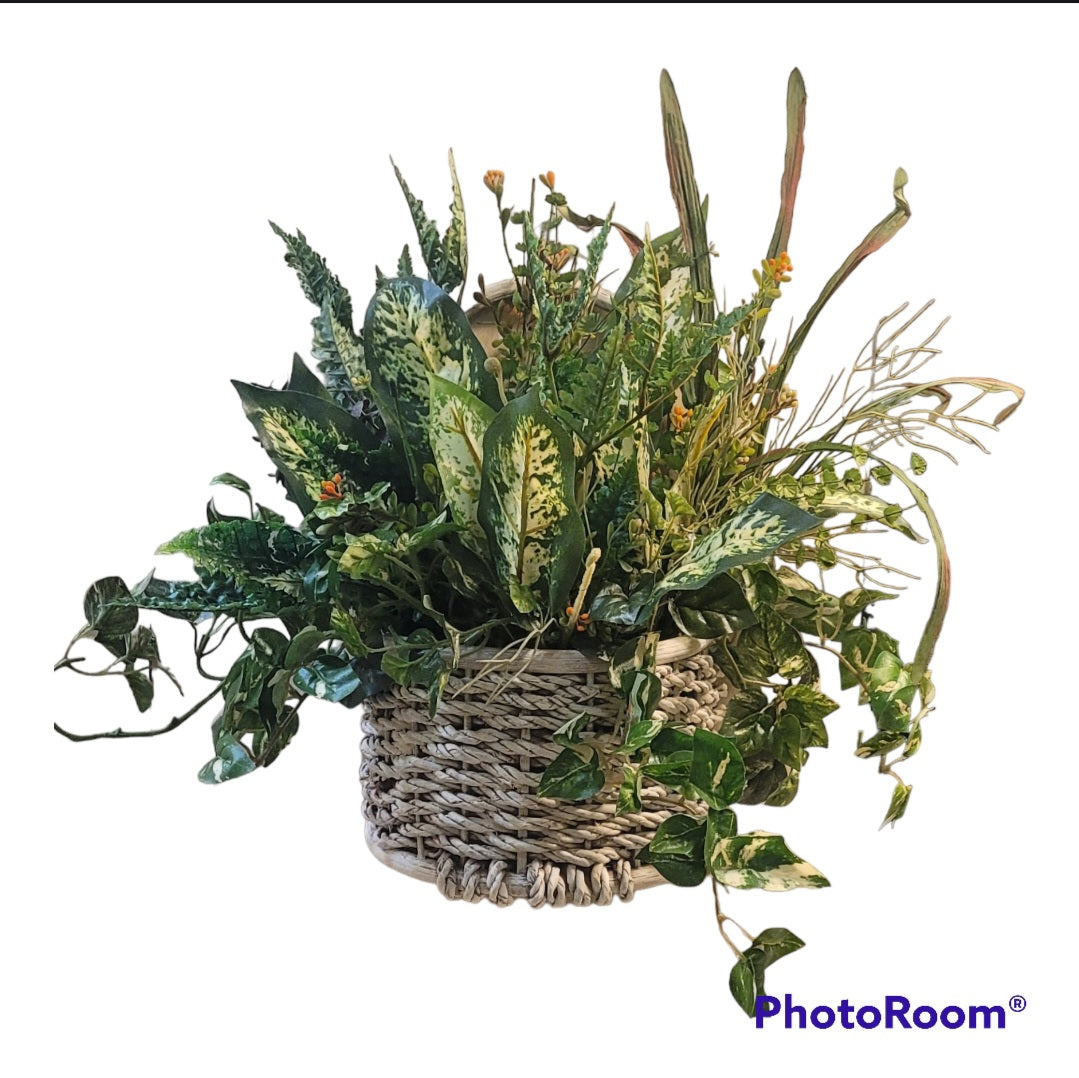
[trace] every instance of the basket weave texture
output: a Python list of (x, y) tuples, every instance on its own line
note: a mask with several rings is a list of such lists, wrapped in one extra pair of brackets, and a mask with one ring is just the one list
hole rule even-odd
[[(637, 890), (663, 881), (657, 872), (636, 859), (661, 822), (686, 805), (663, 787), (644, 785), (641, 812), (616, 816), (617, 785), (611, 783), (587, 802), (571, 802), (535, 796), (542, 772), (562, 749), (550, 739), (554, 730), (581, 711), (594, 716), (591, 731), (609, 732), (615, 724), (619, 705), (605, 662), (573, 651), (530, 652), (512, 657), (486, 649), (465, 656), (448, 684), (435, 719), (429, 718), (426, 690), (398, 687), (370, 698), (364, 713), (361, 775), (367, 843), (379, 859), (397, 870), (435, 883), (446, 897), (476, 901), (486, 898), (501, 907), (523, 897), (533, 906), (609, 904), (615, 896), (628, 901)], [(657, 672), (665, 690), (656, 715), (715, 730), (721, 726), (730, 686), (700, 642), (683, 638), (660, 643)]]

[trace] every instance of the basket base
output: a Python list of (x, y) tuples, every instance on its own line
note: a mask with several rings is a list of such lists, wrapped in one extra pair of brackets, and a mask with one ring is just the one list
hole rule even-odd
[(637, 891), (667, 882), (653, 867), (620, 860), (585, 868), (536, 860), (529, 863), (525, 873), (511, 872), (505, 861), (458, 860), (445, 853), (434, 859), (424, 859), (404, 849), (386, 849), (379, 843), (376, 828), (369, 823), (365, 827), (365, 840), (373, 855), (386, 866), (411, 877), (435, 884), (446, 898), (476, 902), (486, 899), (500, 906), (506, 906), (518, 899), (524, 899), (535, 908), (547, 905), (554, 907), (608, 905), (616, 898), (629, 902)]

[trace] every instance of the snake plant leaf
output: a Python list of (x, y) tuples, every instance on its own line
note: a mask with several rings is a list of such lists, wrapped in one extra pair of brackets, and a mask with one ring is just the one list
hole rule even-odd
[(899, 506), (888, 502), (874, 495), (840, 490), (827, 492), (814, 506), (826, 516), (836, 513), (852, 513), (884, 524), (916, 542), (923, 544), (929, 542), (926, 538), (918, 534), (903, 516)]
[(286, 587), (281, 581), (289, 574), (295, 574), (297, 589), (299, 585), (298, 571), (300, 563), (321, 545), (317, 541), (288, 526), (268, 524), (251, 520), (219, 522), (183, 532), (159, 547), (157, 554), (183, 553), (190, 557), (197, 567), (211, 572), (228, 574), (241, 581), (249, 577), (273, 587)]
[(787, 378), (794, 360), (802, 347), (813, 324), (830, 299), (863, 260), (889, 242), (906, 223), (911, 213), (910, 205), (905, 196), (904, 189), (909, 179), (904, 169), (898, 168), (895, 174), (893, 185), (894, 209), (869, 232), (825, 285), (817, 299), (810, 308), (805, 318), (788, 342), (776, 367), (769, 380), (769, 388), (772, 393), (778, 392)]
[(351, 325), (352, 303), (348, 292), (328, 267), (324, 258), (311, 248), (302, 232), (298, 230), (294, 236), (270, 221), (271, 229), (286, 243), (285, 263), (296, 271), (305, 295), (320, 311), (312, 321), (313, 333), (312, 354), (334, 399), (349, 408), (356, 400), (352, 384), (336, 344), (328, 313), (341, 324)]
[(724, 886), (746, 889), (758, 888), (768, 891), (785, 891), (801, 887), (818, 888), (829, 886), (829, 882), (817, 869), (797, 856), (789, 849), (781, 836), (761, 831), (747, 833), (716, 841), (709, 867), (717, 881)]
[(364, 340), (372, 394), (394, 441), (406, 457), (414, 483), (421, 489), (423, 465), (433, 461), (426, 430), (430, 414), (430, 377), (431, 373), (471, 391), (489, 406), (498, 406), (498, 394), (493, 378), (484, 368), (485, 354), (460, 307), (438, 286), (418, 278), (384, 278), (367, 309), (364, 327)]
[(685, 250), (688, 254), (694, 296), (707, 298), (695, 298), (695, 312), (698, 321), (711, 322), (715, 310), (710, 262), (710, 251), (705, 226), (705, 220), (694, 172), (688, 138), (675, 88), (666, 69), (661, 72), (660, 89), (666, 155), (672, 193), (678, 213)]
[(653, 605), (673, 591), (696, 591), (704, 587), (721, 574), (735, 567), (765, 560), (781, 547), (795, 538), (819, 526), (820, 518), (806, 512), (792, 503), (765, 492), (718, 528), (698, 542), (667, 576), (660, 580), (652, 596)]
[(434, 374), (429, 374), (430, 414), (428, 430), (430, 445), (453, 520), (462, 529), (461, 540), (478, 554), (483, 549), (485, 538), (477, 517), (483, 466), (483, 439), (495, 416), (495, 411), (462, 386)]
[(538, 388), (533, 387), (528, 393), (510, 402), (493, 420), (483, 440), (483, 471), (477, 517), (486, 535), (495, 572), (519, 612), (529, 613), (546, 608), (548, 615), (562, 612), (585, 553), (585, 531), (574, 497), (574, 454), (571, 436), (545, 411), (540, 401)]
[(448, 153), (453, 195), (453, 200), (450, 207), (451, 221), (443, 238), (439, 239), (437, 224), (427, 216), (422, 202), (413, 195), (396, 164), (391, 162), (409, 208), (417, 233), (420, 249), (432, 281), (447, 291), (463, 284), (467, 276), (467, 242), (464, 206), (452, 150)]
[(389, 479), (397, 472), (394, 455), (378, 445), (377, 435), (359, 419), (331, 401), (292, 390), (276, 390), (233, 380), (233, 384), (239, 395), (246, 415), (255, 428), (263, 447), (279, 471), (289, 498), (306, 514), (319, 504), (322, 484), (338, 473), (365, 482)]
[(774, 231), (768, 250), (767, 258), (776, 258), (788, 247), (798, 186), (800, 178), (804, 151), (804, 134), (806, 115), (806, 88), (800, 71), (794, 67), (789, 76), (787, 92), (787, 140), (784, 159), (784, 167), (780, 188), (780, 206)]

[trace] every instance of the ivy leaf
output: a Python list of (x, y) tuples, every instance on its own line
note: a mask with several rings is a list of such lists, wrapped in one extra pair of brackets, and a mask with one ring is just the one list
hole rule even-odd
[(152, 704), (154, 693), (154, 686), (150, 679), (144, 674), (138, 671), (130, 670), (123, 675), (132, 693), (140, 713), (148, 710)]
[(844, 661), (840, 663), (840, 680), (841, 688), (845, 689), (857, 686), (867, 690), (871, 682), (871, 670), (881, 654), (886, 652), (898, 656), (898, 644), (895, 638), (882, 631), (850, 627), (844, 631), (841, 637), (841, 654)]
[(800, 887), (817, 888), (829, 886), (829, 882), (817, 869), (797, 856), (789, 849), (781, 836), (761, 831), (755, 831), (718, 841), (714, 848), (710, 868), (717, 881), (724, 886), (747, 889), (759, 888), (768, 891), (785, 891)]
[(199, 781), (209, 784), (218, 784), (248, 774), (254, 770), (256, 765), (246, 747), (231, 734), (222, 732), (215, 744), (216, 756), (197, 773)]
[(713, 809), (720, 810), (738, 801), (745, 787), (745, 769), (741, 756), (733, 741), (702, 728), (698, 728), (693, 735), (693, 749), (690, 767), (689, 781), (700, 793), (701, 799)]
[(828, 733), (823, 721), (825, 717), (838, 709), (839, 705), (819, 690), (809, 685), (792, 685), (781, 688), (778, 692), (778, 697), (784, 701), (787, 711), (795, 716), (801, 729), (803, 747), (815, 747), (828, 747)]
[(893, 826), (904, 815), (907, 808), (912, 790), (912, 786), (897, 783), (892, 795), (888, 809), (880, 826), (880, 830), (889, 824)]
[(664, 728), (664, 721), (660, 718), (649, 718), (634, 722), (630, 725), (619, 751), (625, 754), (630, 755), (651, 744), (656, 735)]
[(567, 748), (580, 742), (582, 733), (592, 721), (593, 716), (587, 712), (581, 712), (554, 731), (551, 738), (554, 742)]
[(358, 690), (361, 685), (361, 680), (350, 661), (344, 657), (325, 654), (324, 657), (307, 663), (301, 667), (292, 675), (291, 682), (294, 688), (299, 692), (332, 702), (341, 702)]
[(605, 783), (605, 776), (599, 764), (599, 754), (593, 746), (582, 745), (564, 749), (544, 771), (536, 791), (537, 796), (556, 798), (573, 801), (584, 801), (601, 791)]
[(640, 789), (641, 777), (639, 769), (633, 765), (627, 763), (623, 770), (623, 777), (619, 790), (616, 806), (616, 813), (620, 815), (633, 812), (640, 812), (642, 807)]
[(638, 670), (622, 675), (622, 690), (628, 704), (628, 715), (631, 723), (637, 724), (651, 720), (662, 698), (663, 690), (661, 681), (654, 672), (646, 670)]
[(118, 577), (105, 577), (90, 586), (84, 597), (83, 609), (89, 628), (95, 631), (99, 640), (120, 638), (133, 631), (137, 623), (138, 610), (124, 581)]
[(697, 886), (704, 880), (706, 873), (704, 855), (705, 822), (685, 814), (676, 814), (661, 823), (650, 843), (641, 851), (640, 860), (644, 863), (653, 865), (668, 881), (680, 886)]
[(731, 994), (749, 1017), (755, 1017), (757, 997), (765, 994), (765, 970), (777, 961), (804, 946), (804, 941), (785, 928), (768, 928), (758, 935), (738, 960), (731, 972), (729, 983)]

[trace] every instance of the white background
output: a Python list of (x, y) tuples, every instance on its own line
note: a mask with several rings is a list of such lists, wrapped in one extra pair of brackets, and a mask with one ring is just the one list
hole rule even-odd
[[(8, 5), (0, 16), (6, 480), (4, 646), (2, 1055), (9, 1075), (313, 1074), (598, 1071), (717, 1074), (745, 1065), (837, 1073), (971, 1066), (995, 1076), (1069, 1050), (1074, 988), (1074, 721), (1070, 477), (1075, 390), (1073, 5), (702, 5), (308, 6), (282, 5)], [(830, 891), (729, 897), (727, 910), (753, 929), (787, 924), (809, 945), (771, 971), (770, 988), (805, 1003), (878, 1002), (889, 992), (933, 1005), (1030, 1001), (1002, 1032), (756, 1031), (726, 995), (730, 957), (713, 929), (708, 892), (659, 888), (622, 907), (539, 912), (445, 903), (433, 889), (381, 868), (362, 848), (356, 712), (308, 705), (298, 740), (272, 769), (214, 790), (194, 781), (211, 750), (207, 714), (166, 739), (72, 744), (50, 732), (55, 719), (86, 732), (139, 721), (122, 686), (45, 673), (79, 623), (84, 586), (107, 573), (140, 579), (157, 544), (201, 520), (211, 475), (228, 469), (252, 479), (262, 500), (282, 506), (227, 380), (282, 381), (293, 350), (307, 351), (311, 314), (265, 220), (301, 227), (364, 306), (376, 263), (390, 271), (412, 228), (388, 162), (390, 152), (440, 222), (449, 198), (444, 151), (454, 146), (469, 214), (473, 270), (504, 278), (484, 170), (501, 167), (519, 205), (532, 175), (552, 168), (576, 208), (662, 231), (672, 226), (658, 107), (658, 71), (668, 66), (679, 91), (728, 296), (739, 299), (772, 232), (783, 149), (785, 77), (798, 63), (810, 92), (805, 165), (790, 248), (796, 270), (782, 317), (798, 318), (848, 251), (890, 207), (893, 168), (908, 169), (912, 223), (855, 275), (818, 323), (794, 381), (805, 386), (853, 356), (879, 316), (907, 298), (952, 314), (936, 369), (1022, 382), (1030, 399), (991, 444), (927, 473), (955, 558), (954, 607), (935, 661), (939, 707), (905, 776), (916, 787), (909, 816), (895, 831), (876, 832), (890, 786), (850, 753), (864, 716), (849, 699), (830, 721), (833, 749), (815, 752), (793, 808), (745, 810), (741, 823), (780, 831), (833, 880)], [(911, 646), (930, 591), (926, 580), (884, 619)], [(163, 644), (193, 689), (182, 626), (163, 626)], [(180, 709), (163, 686), (161, 720)]]

